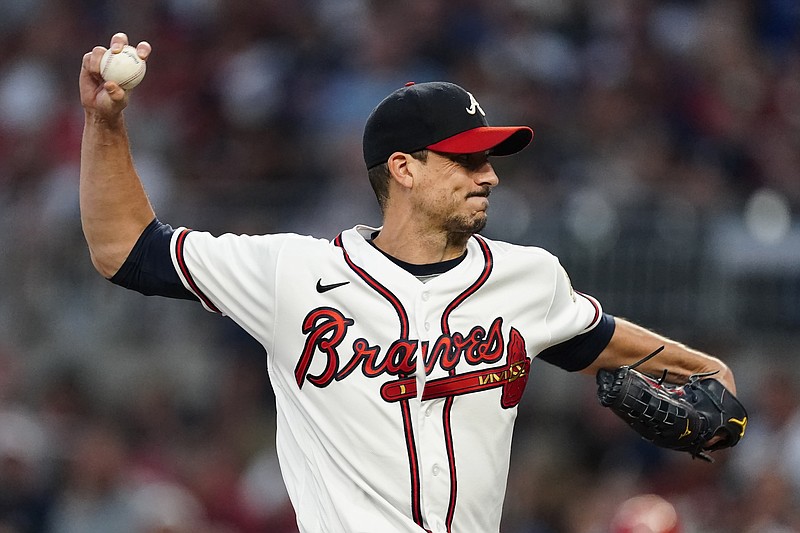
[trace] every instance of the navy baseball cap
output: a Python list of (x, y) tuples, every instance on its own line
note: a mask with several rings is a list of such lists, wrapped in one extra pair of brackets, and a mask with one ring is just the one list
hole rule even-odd
[(372, 111), (366, 123), (363, 139), (364, 160), (368, 169), (386, 162), (393, 152), (411, 153), (423, 149), (449, 153), (472, 153), (486, 151), (495, 156), (510, 155), (520, 151), (528, 145), (533, 137), (533, 130), (526, 126), (489, 126), (484, 111), (473, 95), (458, 85), (447, 82), (429, 82), (417, 84), (411, 82), (390, 94)]

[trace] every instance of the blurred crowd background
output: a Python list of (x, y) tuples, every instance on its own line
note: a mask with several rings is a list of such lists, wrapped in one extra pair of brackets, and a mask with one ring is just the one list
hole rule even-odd
[(77, 193), (82, 114), (76, 87), (82, 55), (120, 30), (154, 45), (146, 79), (131, 95), (128, 122), (135, 160), (162, 221), (221, 233), (290, 231), (330, 237), (355, 224), (380, 222), (361, 158), (361, 130), (367, 115), (378, 100), (407, 81), (451, 80), (473, 92), (494, 124), (529, 124), (537, 132), (532, 146), (517, 156), (494, 161), (502, 183), (494, 195), (487, 236), (544, 247), (559, 255), (577, 289), (595, 295), (608, 310), (724, 358), (736, 371), (739, 395), (751, 412), (747, 438), (711, 465), (646, 444), (597, 404), (593, 381), (537, 362), (518, 414), (503, 533), (611, 533), (611, 518), (620, 503), (636, 494), (657, 493), (677, 508), (684, 533), (787, 533), (800, 531), (800, 226), (800, 4), (795, 0), (140, 0), (10, 0), (0, 2), (0, 480), (0, 532), (105, 533), (288, 533), (296, 530), (274, 454), (274, 406), (262, 350), (235, 327), (189, 302), (149, 298), (114, 287), (94, 273), (81, 235)]

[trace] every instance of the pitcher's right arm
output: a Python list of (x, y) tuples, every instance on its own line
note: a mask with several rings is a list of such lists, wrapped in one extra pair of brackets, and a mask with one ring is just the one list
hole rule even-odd
[[(104, 81), (100, 75), (100, 63), (105, 47), (97, 46), (83, 57), (79, 81), (81, 102), (85, 112), (85, 122), (81, 147), (80, 184), (80, 205), (82, 226), (94, 267), (105, 277), (110, 278), (119, 270), (143, 231), (155, 219), (155, 214), (137, 173), (132, 158), (123, 113), (128, 101), (128, 94), (117, 83)], [(117, 32), (111, 39), (110, 48), (117, 51), (129, 42), (126, 34)], [(146, 41), (137, 45), (137, 53), (144, 60), (150, 55), (151, 47)]]

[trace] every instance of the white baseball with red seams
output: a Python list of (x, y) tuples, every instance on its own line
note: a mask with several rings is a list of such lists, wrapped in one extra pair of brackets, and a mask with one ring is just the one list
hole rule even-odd
[(126, 90), (134, 89), (144, 78), (146, 71), (146, 62), (138, 56), (135, 46), (126, 45), (117, 53), (113, 53), (110, 49), (105, 52), (101, 60), (100, 73), (104, 80), (116, 82), (121, 87)]
[(465, 259), (452, 269), (424, 283), (390, 260), (368, 242), (375, 229), (359, 225), (331, 241), (290, 234), (252, 236), (228, 234), (218, 237), (181, 228), (172, 236), (172, 260), (184, 284), (199, 297), (207, 309), (229, 316), (265, 346), (269, 372), (277, 403), (277, 449), (285, 482), (302, 532), (498, 532), (509, 467), (513, 425), (532, 359), (544, 349), (595, 328), (601, 318), (601, 308), (593, 298), (573, 292), (568, 277), (554, 256), (539, 248), (518, 246), (475, 236), (469, 240)]

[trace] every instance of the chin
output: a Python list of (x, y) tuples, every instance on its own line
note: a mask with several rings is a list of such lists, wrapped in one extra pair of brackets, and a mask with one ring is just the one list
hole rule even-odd
[(472, 216), (454, 219), (448, 225), (448, 229), (450, 233), (454, 233), (473, 234), (478, 233), (483, 230), (487, 222), (487, 216), (483, 213), (478, 213)]
[(471, 231), (473, 233), (478, 233), (484, 229), (487, 223), (487, 217), (484, 213), (482, 216), (477, 217), (474, 221)]

